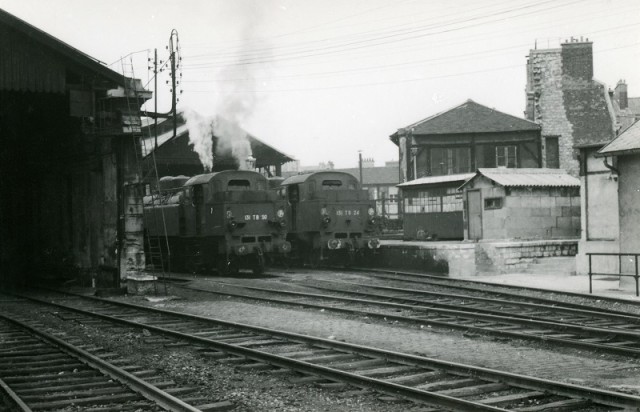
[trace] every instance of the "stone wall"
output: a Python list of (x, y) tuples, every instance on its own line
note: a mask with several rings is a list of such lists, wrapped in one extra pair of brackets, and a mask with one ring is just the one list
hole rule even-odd
[(502, 242), (494, 242), (488, 243), (482, 242), (477, 244), (476, 255), (476, 262), (477, 274), (481, 275), (486, 274), (496, 274), (517, 273), (524, 270), (539, 259), (551, 257), (575, 256), (577, 252), (577, 240), (546, 240), (544, 241)]

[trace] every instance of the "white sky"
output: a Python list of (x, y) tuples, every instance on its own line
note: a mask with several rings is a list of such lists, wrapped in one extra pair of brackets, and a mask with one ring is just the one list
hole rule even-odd
[[(172, 28), (178, 30), (182, 57), (182, 91), (178, 107), (189, 107), (205, 115), (222, 114), (236, 116), (247, 131), (309, 165), (331, 160), (339, 167), (357, 167), (358, 149), (379, 166), (398, 157), (397, 148), (387, 138), (399, 128), (471, 99), (477, 102), (517, 116), (523, 117), (526, 55), (537, 42), (538, 48), (558, 47), (566, 38), (584, 36), (593, 41), (595, 77), (613, 88), (619, 79), (626, 79), (630, 96), (640, 96), (640, 0), (295, 0), (108, 0), (0, 0), (0, 7), (107, 64), (117, 71), (123, 71), (118, 59), (132, 52), (135, 75), (146, 82), (151, 79), (146, 62), (157, 47), (160, 60), (167, 60), (167, 46)], [(159, 112), (171, 108), (167, 71), (159, 75)]]

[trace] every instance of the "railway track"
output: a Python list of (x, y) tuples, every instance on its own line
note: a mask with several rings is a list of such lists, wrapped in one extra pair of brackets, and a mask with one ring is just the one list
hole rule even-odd
[(45, 299), (31, 295), (30, 300), (41, 305), (55, 306), (57, 310), (71, 311), (79, 315), (146, 329), (153, 333), (188, 341), (200, 347), (204, 354), (216, 358), (237, 357), (234, 363), (243, 368), (265, 368), (274, 367), (290, 369), (310, 375), (306, 380), (344, 383), (373, 390), (399, 398), (457, 411), (541, 411), (545, 410), (590, 411), (630, 410), (640, 407), (640, 397), (583, 387), (432, 359), (265, 328), (257, 327), (102, 299), (65, 295), (49, 296)]
[[(589, 301), (594, 307), (597, 303), (605, 302), (614, 303), (622, 303), (633, 306), (640, 306), (640, 301), (626, 300), (604, 296), (596, 296), (589, 294), (565, 291), (561, 291), (504, 284), (496, 284), (473, 279), (457, 279), (421, 273), (407, 272), (393, 270), (375, 269), (360, 269), (350, 268), (349, 270), (357, 272), (362, 275), (387, 281), (391, 280), (407, 283), (411, 285), (418, 285), (432, 287), (437, 287), (477, 294), (481, 296), (491, 296), (509, 300), (526, 301), (533, 303), (550, 304), (561, 304), (567, 307), (584, 308)], [(528, 291), (559, 297), (568, 296), (583, 299), (586, 304), (578, 304), (552, 299), (532, 296), (514, 292), (530, 292)], [(626, 313), (609, 309), (597, 308), (599, 310), (622, 314)], [(509, 293), (506, 289), (514, 291)]]
[(169, 391), (177, 389), (170, 383), (151, 383), (102, 358), (47, 333), (34, 326), (32, 320), (13, 317), (2, 314), (0, 318), (0, 392), (4, 392), (4, 398), (7, 410), (27, 411), (88, 410), (151, 411), (199, 411), (199, 409), (173, 396)]
[[(343, 288), (313, 286), (324, 289), (325, 293), (294, 292), (270, 288), (240, 285), (235, 283), (213, 282), (222, 285), (225, 289), (215, 290), (193, 288), (183, 285), (175, 286), (203, 292), (309, 308), (414, 324), (459, 329), (492, 335), (534, 341), (630, 356), (640, 356), (640, 317), (599, 311), (592, 309), (579, 309), (557, 305), (551, 306), (547, 305), (455, 295), (444, 295), (426, 291), (340, 282), (334, 283)], [(369, 291), (352, 291), (345, 286), (353, 288), (383, 290), (385, 294)], [(229, 290), (230, 286), (250, 293)], [(404, 312), (399, 316), (398, 311)]]

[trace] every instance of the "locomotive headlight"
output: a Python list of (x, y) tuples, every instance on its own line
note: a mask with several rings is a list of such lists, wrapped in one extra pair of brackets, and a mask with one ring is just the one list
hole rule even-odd
[(322, 220), (322, 224), (324, 228), (328, 227), (331, 221), (331, 218), (328, 216), (324, 216)]
[(285, 213), (283, 209), (278, 209), (276, 213), (277, 217), (279, 218), (283, 218)]
[(368, 208), (368, 214), (369, 216), (373, 216), (375, 213), (375, 211), (373, 207), (369, 207), (371, 208)]
[(322, 216), (329, 214), (327, 213), (327, 209), (326, 207), (322, 207), (321, 210), (321, 215), (324, 215)]

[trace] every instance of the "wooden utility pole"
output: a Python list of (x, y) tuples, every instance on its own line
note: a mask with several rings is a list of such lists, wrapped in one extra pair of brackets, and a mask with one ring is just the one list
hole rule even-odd
[[(176, 29), (173, 29), (171, 33), (169, 41), (170, 61), (171, 67), (172, 89), (172, 104), (173, 126), (173, 132), (174, 138), (177, 134), (177, 103), (176, 80), (176, 54), (178, 39), (178, 34)], [(174, 46), (174, 38), (176, 43)]]

